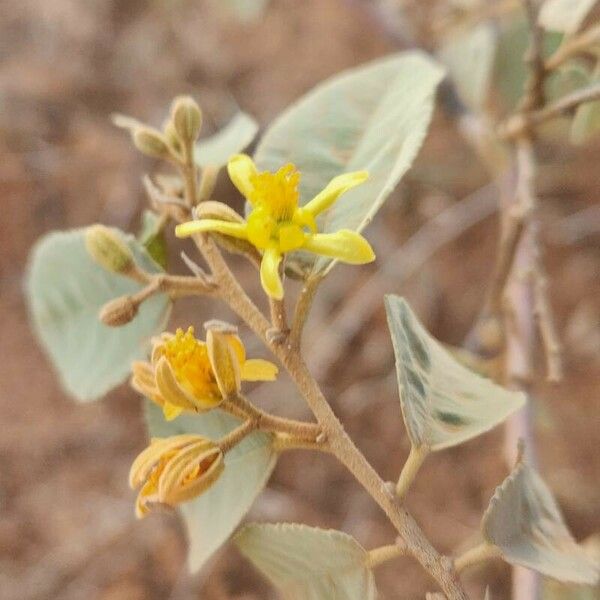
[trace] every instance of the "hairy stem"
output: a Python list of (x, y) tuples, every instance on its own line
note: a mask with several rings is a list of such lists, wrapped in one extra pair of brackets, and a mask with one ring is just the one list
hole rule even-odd
[(399, 500), (403, 500), (405, 497), (420, 468), (429, 452), (429, 449), (425, 446), (415, 447), (417, 446), (411, 446), (410, 453), (406, 462), (401, 471), (396, 487), (396, 495)]
[(467, 568), (485, 561), (499, 556), (499, 552), (497, 548), (485, 542), (467, 551), (455, 559), (454, 563), (456, 571), (461, 572)]
[(406, 555), (406, 546), (400, 539), (397, 543), (383, 546), (373, 549), (368, 552), (368, 556), (367, 563), (370, 568), (373, 568), (395, 558)]

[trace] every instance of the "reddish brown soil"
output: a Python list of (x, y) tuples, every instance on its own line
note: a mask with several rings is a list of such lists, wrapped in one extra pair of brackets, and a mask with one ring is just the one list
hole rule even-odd
[[(99, 402), (80, 406), (65, 396), (30, 331), (21, 289), (28, 251), (35, 239), (51, 229), (77, 227), (97, 220), (124, 228), (133, 227), (144, 202), (139, 177), (150, 165), (132, 150), (127, 138), (109, 124), (109, 113), (119, 110), (158, 123), (174, 94), (191, 91), (205, 107), (207, 129), (213, 129), (233, 114), (235, 101), (265, 125), (291, 101), (329, 74), (389, 52), (391, 47), (340, 0), (276, 0), (261, 24), (242, 25), (221, 16), (212, 3), (196, 0), (101, 2), (23, 0), (0, 5), (0, 190), (4, 214), (0, 222), (0, 357), (0, 595), (4, 600), (81, 599), (97, 600), (272, 598), (274, 594), (230, 546), (215, 558), (210, 574), (188, 578), (181, 570), (186, 551), (181, 526), (173, 515), (158, 515), (136, 523), (133, 514), (133, 494), (125, 483), (129, 463), (145, 442), (139, 397), (125, 386)], [(556, 493), (575, 536), (582, 539), (599, 531), (600, 339), (599, 229), (566, 245), (561, 241), (569, 230), (565, 217), (594, 203), (600, 182), (600, 144), (575, 151), (555, 142), (544, 147), (541, 185), (553, 300), (567, 355), (566, 379), (560, 386), (536, 385), (536, 428), (542, 471)], [(386, 478), (395, 478), (408, 450), (392, 376), (393, 360), (382, 308), (348, 347), (339, 349), (346, 357), (327, 376), (324, 387), (352, 436)], [(505, 475), (500, 430), (433, 457), (426, 464), (409, 498), (410, 508), (441, 551), (465, 548), (474, 541), (480, 515), (495, 487)], [(389, 542), (394, 535), (379, 511), (342, 468), (329, 459), (312, 454), (285, 455), (251, 515), (257, 519), (301, 521), (325, 527), (343, 528), (369, 547)], [(461, 342), (480, 305), (496, 244), (496, 221), (490, 218), (443, 249), (402, 287), (391, 280), (382, 291), (406, 294), (435, 335), (451, 343)], [(395, 248), (435, 212), (486, 182), (481, 169), (444, 118), (439, 114), (415, 170), (372, 230), (380, 248)], [(432, 583), (408, 558), (382, 567), (377, 576), (382, 598), (419, 598)], [(358, 288), (370, 269), (339, 269), (325, 286), (316, 309), (313, 331), (323, 331), (330, 311)], [(482, 583), (489, 583), (496, 598), (508, 597), (508, 568), (498, 563), (467, 576), (469, 590), (481, 598)], [(214, 314), (211, 306), (186, 301), (176, 312), (177, 323), (200, 322)], [(270, 408), (290, 413), (296, 392), (266, 399)], [(308, 339), (307, 350), (320, 339), (315, 335)], [(223, 183), (220, 194), (234, 198)]]

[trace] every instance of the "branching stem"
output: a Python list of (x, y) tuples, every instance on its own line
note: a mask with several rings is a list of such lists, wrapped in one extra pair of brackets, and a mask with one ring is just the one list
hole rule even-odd
[(495, 547), (485, 542), (467, 551), (455, 559), (454, 563), (456, 571), (460, 573), (467, 568), (480, 563), (499, 556), (499, 550)]
[(411, 448), (408, 458), (401, 471), (396, 487), (396, 495), (398, 499), (402, 501), (405, 497), (421, 466), (429, 453), (429, 449), (425, 446), (418, 447), (413, 445)]
[(407, 551), (406, 545), (399, 539), (397, 543), (379, 547), (371, 550), (368, 553), (367, 565), (371, 568), (376, 567), (390, 560), (392, 560), (398, 557), (406, 555)]

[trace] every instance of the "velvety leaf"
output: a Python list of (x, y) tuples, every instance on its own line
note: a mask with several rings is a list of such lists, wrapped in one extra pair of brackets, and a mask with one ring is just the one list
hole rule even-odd
[(354, 538), (342, 532), (315, 528), (297, 524), (249, 524), (236, 536), (235, 541), (241, 551), (272, 583), (282, 594), (284, 598), (291, 600), (375, 600), (377, 594), (373, 574), (367, 564), (368, 554)]
[(489, 89), (494, 62), (497, 38), (494, 25), (486, 22), (477, 25), (465, 31), (457, 32), (444, 42), (438, 54), (441, 61), (445, 64), (462, 100), (468, 105), (474, 108), (480, 108), (485, 102)]
[[(185, 522), (189, 541), (188, 563), (191, 571), (197, 571), (229, 537), (248, 511), (255, 499), (266, 484), (275, 465), (277, 456), (272, 447), (272, 435), (255, 431), (225, 455), (225, 470), (216, 483), (206, 492), (196, 499), (181, 506), (181, 513)], [(169, 422), (165, 421), (160, 408), (148, 401), (147, 406), (147, 420), (150, 437), (164, 437), (186, 433), (196, 433), (214, 440), (221, 438), (240, 424), (239, 420), (217, 409), (200, 415), (182, 415)]]
[(503, 557), (507, 562), (524, 566), (561, 581), (585, 584), (598, 584), (599, 567), (573, 539), (564, 522), (559, 509), (550, 491), (537, 473), (527, 464), (519, 462), (513, 471), (497, 489), (483, 517), (482, 524), (482, 532), (487, 542), (499, 548)]
[(597, 0), (545, 0), (541, 8), (539, 15), (539, 24), (546, 29), (559, 32), (570, 33), (577, 31)]
[[(132, 361), (145, 357), (152, 337), (164, 327), (171, 303), (165, 294), (158, 295), (143, 303), (136, 318), (122, 327), (114, 328), (103, 324), (98, 317), (101, 307), (107, 302), (122, 295), (134, 293), (140, 289), (140, 285), (123, 276), (108, 272), (94, 262), (85, 248), (85, 228), (70, 231), (50, 233), (39, 240), (32, 251), (27, 274), (27, 297), (35, 330), (58, 372), (66, 390), (76, 398), (83, 401), (97, 399), (127, 378)], [(147, 270), (157, 272), (159, 268), (135, 239), (115, 230), (117, 234), (123, 235), (139, 263)]]
[(201, 140), (196, 144), (195, 159), (197, 164), (202, 167), (206, 166), (221, 167), (227, 163), (231, 155), (238, 153), (250, 144), (254, 138), (258, 130), (258, 126), (254, 119), (245, 113), (239, 112), (226, 126), (217, 133), (210, 137)]
[[(424, 140), (432, 114), (435, 90), (443, 75), (443, 69), (426, 55), (417, 51), (400, 53), (342, 73), (322, 83), (286, 110), (270, 127), (257, 147), (255, 158), (260, 169), (276, 170), (288, 161), (294, 163), (301, 171), (300, 200), (303, 205), (322, 190), (332, 178), (345, 172), (367, 170), (371, 174), (368, 181), (343, 195), (320, 219), (320, 230), (331, 233), (344, 228), (360, 231), (367, 225), (413, 162)], [(332, 259), (321, 258), (316, 261), (316, 270), (324, 270)]]
[(422, 326), (404, 299), (397, 296), (389, 295), (385, 297), (387, 317), (395, 354), (397, 375), (402, 411), (411, 442), (416, 447), (424, 446), (434, 451), (456, 445), (487, 431), (501, 422), (525, 404), (524, 394), (507, 390), (463, 366), (436, 340)]

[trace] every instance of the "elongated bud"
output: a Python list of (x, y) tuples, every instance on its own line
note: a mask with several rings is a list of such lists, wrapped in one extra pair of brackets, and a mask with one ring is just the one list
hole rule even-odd
[(169, 146), (165, 137), (158, 131), (149, 127), (140, 127), (132, 131), (132, 135), (134, 144), (141, 152), (148, 156), (156, 158), (169, 158), (171, 154)]
[(241, 342), (237, 336), (237, 328), (227, 323), (215, 319), (204, 324), (207, 333), (206, 341), (209, 359), (220, 391), (224, 398), (234, 396), (241, 390), (241, 365), (245, 357), (241, 355), (238, 345), (243, 349)]
[(111, 272), (125, 274), (133, 269), (135, 265), (133, 254), (125, 242), (113, 231), (107, 227), (99, 224), (88, 227), (85, 236), (85, 242), (87, 250), (96, 263)]
[(176, 98), (173, 102), (171, 110), (173, 124), (179, 138), (185, 143), (191, 143), (195, 142), (199, 135), (202, 123), (202, 113), (200, 108), (193, 98), (189, 96), (181, 96)]
[(100, 311), (100, 320), (106, 325), (113, 327), (120, 327), (130, 322), (137, 315), (139, 306), (130, 296), (124, 296), (115, 299), (105, 304)]

